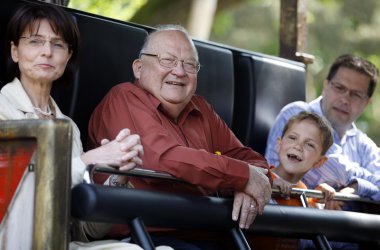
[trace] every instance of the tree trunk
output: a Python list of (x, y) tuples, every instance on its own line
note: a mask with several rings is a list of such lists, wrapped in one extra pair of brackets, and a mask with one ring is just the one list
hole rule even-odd
[(218, 0), (193, 0), (190, 12), (190, 16), (188, 22), (188, 30), (190, 35), (195, 38), (206, 40), (208, 40), (210, 35), (211, 30), (215, 13), (217, 8)]

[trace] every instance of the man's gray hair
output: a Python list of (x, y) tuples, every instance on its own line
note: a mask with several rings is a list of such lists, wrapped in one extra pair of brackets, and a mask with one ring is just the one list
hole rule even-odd
[(149, 33), (149, 35), (145, 38), (144, 43), (141, 50), (140, 51), (140, 55), (146, 50), (149, 45), (150, 42), (152, 37), (153, 37), (159, 33), (165, 31), (178, 31), (183, 33), (186, 37), (193, 48), (197, 61), (198, 59), (198, 52), (195, 46), (193, 41), (188, 33), (188, 32), (184, 27), (180, 25), (170, 24), (166, 24), (164, 25), (160, 25), (156, 27), (156, 29)]

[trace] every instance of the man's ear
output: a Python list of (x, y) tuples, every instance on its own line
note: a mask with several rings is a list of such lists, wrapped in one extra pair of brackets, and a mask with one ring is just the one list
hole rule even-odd
[(365, 108), (370, 104), (372, 104), (372, 100), (373, 99), (369, 98), (366, 100), (365, 107)]
[(141, 59), (137, 59), (135, 60), (134, 60), (132, 65), (134, 76), (136, 79), (140, 79), (140, 77), (142, 65)]
[(328, 88), (328, 84), (329, 84), (327, 79), (326, 78), (323, 82), (323, 87), (322, 94), (324, 95), (325, 90)]
[(319, 159), (320, 160), (316, 162), (313, 167), (320, 167), (329, 159), (325, 156), (323, 156)]

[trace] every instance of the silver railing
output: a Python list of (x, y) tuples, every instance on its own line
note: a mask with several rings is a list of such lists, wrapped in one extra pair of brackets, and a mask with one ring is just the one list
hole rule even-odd
[[(167, 173), (154, 171), (152, 170), (140, 168), (135, 168), (131, 170), (125, 171), (120, 171), (114, 168), (108, 166), (102, 165), (88, 165), (85, 175), (85, 183), (93, 183), (92, 178), (93, 174), (97, 172), (102, 173), (121, 175), (134, 176), (139, 177), (161, 179), (166, 180), (186, 183), (186, 182), (171, 175)], [(378, 204), (380, 207), (380, 202), (372, 200), (368, 198), (363, 198), (356, 194), (346, 194), (337, 192), (334, 196), (333, 200), (342, 201), (364, 202)], [(306, 197), (312, 198), (323, 199), (324, 197), (324, 192), (317, 190), (306, 189), (292, 188), (290, 195), (293, 196), (297, 196), (306, 195)], [(282, 194), (278, 188), (272, 188), (272, 194), (277, 195)]]

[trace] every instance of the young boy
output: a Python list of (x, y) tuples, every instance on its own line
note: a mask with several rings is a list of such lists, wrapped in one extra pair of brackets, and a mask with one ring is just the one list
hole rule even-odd
[[(307, 189), (306, 185), (301, 181), (304, 174), (312, 168), (321, 166), (327, 159), (325, 153), (333, 143), (332, 130), (328, 123), (325, 119), (314, 113), (304, 111), (291, 118), (285, 126), (281, 138), (277, 138), (276, 148), (279, 158), (280, 164), (276, 167), (272, 167), (271, 172), (273, 183), (272, 187), (278, 187), (283, 195), (276, 197), (272, 196), (271, 203), (282, 205), (299, 206), (303, 206), (300, 197), (289, 197), (291, 188), (296, 188)], [(298, 239), (290, 238), (278, 238), (256, 236), (252, 238), (252, 247), (257, 250), (272, 249), (283, 250), (298, 249), (300, 241)], [(335, 190), (327, 184), (321, 184), (316, 188), (325, 193), (325, 200), (330, 200), (334, 197)], [(307, 198), (309, 207), (316, 207), (316, 203), (313, 199)]]
[[(306, 185), (301, 181), (302, 177), (312, 168), (321, 166), (327, 159), (325, 154), (333, 142), (332, 129), (326, 120), (315, 113), (303, 111), (291, 118), (285, 126), (281, 138), (277, 138), (276, 148), (280, 162), (279, 166), (272, 169), (273, 184), (272, 187), (278, 187), (283, 195), (289, 196), (291, 188), (296, 188), (307, 189)], [(276, 204), (287, 205), (302, 206), (300, 198), (296, 197), (285, 199), (282, 197), (274, 199)], [(321, 190), (325, 195), (325, 200), (330, 200), (334, 197), (335, 191), (332, 187), (324, 183), (319, 185), (316, 189)], [(309, 198), (310, 206), (315, 207), (315, 203)]]

